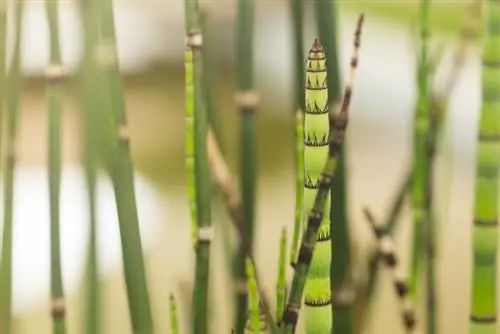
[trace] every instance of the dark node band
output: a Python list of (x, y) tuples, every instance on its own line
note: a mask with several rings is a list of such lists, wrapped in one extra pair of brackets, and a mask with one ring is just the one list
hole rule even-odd
[(283, 322), (288, 325), (296, 326), (298, 318), (298, 310), (293, 309), (290, 305), (287, 305), (283, 315)]
[(358, 59), (357, 57), (353, 57), (351, 60), (351, 64), (350, 62), (351, 67), (356, 68), (358, 63)]
[(483, 316), (479, 316), (472, 314), (470, 316), (470, 321), (475, 323), (484, 324), (492, 324), (496, 323), (496, 319), (497, 319), (495, 315)]
[(327, 174), (326, 172), (322, 172), (319, 181), (319, 188), (327, 191), (331, 186), (333, 179), (332, 175)]
[(484, 220), (474, 219), (473, 224), (477, 227), (496, 228), (498, 225), (498, 220), (496, 219), (488, 220)]
[(407, 284), (403, 281), (397, 281), (395, 282), (395, 286), (398, 296), (401, 298), (403, 298), (407, 296), (409, 292), (409, 289)]
[(500, 140), (500, 133), (494, 134), (483, 134), (479, 133), (478, 136), (478, 140), (482, 142), (499, 142)]
[(326, 242), (331, 240), (331, 230), (329, 229), (325, 232), (327, 233), (318, 233), (316, 240), (316, 242)]
[(405, 326), (408, 329), (414, 329), (416, 324), (416, 322), (415, 317), (413, 312), (409, 310), (405, 310), (403, 314), (403, 318)]
[(397, 266), (398, 262), (398, 260), (395, 254), (393, 253), (390, 253), (386, 254), (382, 254), (382, 256), (386, 264), (387, 265), (392, 268), (394, 268)]
[(332, 299), (331, 298), (315, 300), (313, 299), (309, 299), (305, 298), (304, 304), (307, 306), (312, 307), (319, 308), (317, 307), (322, 307), (326, 306), (331, 305), (332, 301)]
[(298, 260), (299, 263), (308, 264), (310, 264), (312, 259), (313, 253), (313, 249), (312, 245), (303, 243), (299, 251)]
[(316, 102), (314, 102), (314, 106), (311, 108), (309, 104), (306, 107), (305, 114), (313, 114), (317, 115), (324, 114), (328, 113), (328, 107), (322, 108), (324, 109), (319, 108), (319, 107)]
[(307, 174), (304, 184), (305, 188), (310, 189), (318, 189), (320, 184), (319, 185), (319, 180), (315, 180), (317, 181), (313, 183), (310, 177)]
[(314, 208), (310, 213), (308, 219), (307, 225), (314, 229), (316, 231), (319, 227), (323, 218), (323, 212), (319, 211), (315, 211)]

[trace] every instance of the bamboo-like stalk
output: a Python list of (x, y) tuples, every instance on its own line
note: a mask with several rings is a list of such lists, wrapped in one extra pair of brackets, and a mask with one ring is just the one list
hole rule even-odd
[(112, 150), (107, 164), (113, 185), (120, 229), (122, 252), (126, 286), (132, 326), (134, 333), (153, 333), (153, 323), (147, 285), (146, 270), (143, 258), (134, 183), (134, 171), (132, 159), (130, 153), (130, 132), (127, 123), (124, 101), (123, 85), (118, 63), (113, 8), (111, 0), (98, 1), (99, 7), (100, 29), (101, 37), (99, 41), (97, 52), (97, 63), (100, 70), (104, 71), (103, 78), (105, 85), (105, 92), (110, 97), (111, 109), (105, 109), (112, 121), (108, 129), (110, 136)]
[[(257, 150), (256, 124), (254, 115), (257, 110), (259, 99), (258, 93), (254, 90), (254, 79), (253, 75), (254, 65), (253, 44), (254, 26), (254, 0), (238, 0), (237, 17), (236, 56), (237, 78), (237, 91), (235, 97), (236, 105), (240, 113), (240, 154), (239, 175), (243, 220), (243, 232), (248, 243), (248, 252), (253, 253), (255, 196), (257, 179), (257, 166), (256, 162)], [(243, 333), (248, 302), (247, 289), (237, 287), (246, 287), (245, 251), (240, 247), (235, 262), (235, 280), (236, 284), (235, 293), (236, 313), (235, 311), (234, 327), (236, 334)]]
[[(347, 174), (348, 152), (344, 149), (340, 155), (338, 168), (336, 172), (336, 182), (332, 185), (328, 215), (330, 219), (331, 231), (331, 251), (330, 287), (334, 294), (339, 296), (344, 294), (342, 290), (351, 288), (351, 270), (350, 265), (351, 259), (347, 192), (348, 172)], [(328, 104), (332, 107), (338, 103), (341, 96), (341, 90), (337, 40), (337, 1), (316, 0), (315, 3), (318, 32), (320, 39), (324, 45), (328, 67)], [(354, 333), (353, 305), (347, 300), (339, 300), (332, 304), (332, 318), (333, 324), (332, 333), (339, 333), (350, 334)]]
[(208, 162), (206, 136), (208, 129), (208, 121), (205, 106), (205, 101), (202, 89), (203, 84), (202, 75), (203, 58), (201, 52), (203, 45), (203, 36), (200, 26), (200, 20), (196, 0), (185, 0), (186, 12), (186, 63), (188, 65), (191, 57), (192, 69), (186, 67), (186, 80), (192, 80), (192, 91), (188, 92), (192, 95), (193, 108), (192, 127), (187, 131), (192, 131), (192, 137), (187, 140), (192, 140), (191, 147), (194, 157), (194, 181), (193, 189), (195, 194), (196, 220), (196, 251), (195, 280), (193, 294), (193, 333), (199, 334), (208, 333), (208, 290), (210, 255), (210, 247), (213, 231), (211, 220), (210, 183), (210, 172)]
[(169, 299), (170, 319), (170, 333), (173, 334), (180, 334), (177, 310), (177, 306), (175, 298), (173, 294), (170, 294)]
[(487, 0), (483, 2), (484, 31), (482, 49), (482, 66), (481, 79), (482, 101), (478, 127), (476, 161), (476, 174), (473, 231), (473, 270), (471, 292), (472, 296), (471, 305), (469, 334), (492, 334), (497, 332), (497, 274), (498, 224), (499, 210), (498, 173), (500, 165), (500, 55), (500, 7), (499, 1)]
[(304, 121), (305, 99), (304, 89), (305, 75), (303, 57), (304, 48), (303, 27), (303, 0), (292, 0), (291, 5), (293, 29), (293, 36), (294, 46), (293, 50), (294, 64), (294, 107), (295, 119), (294, 136), (295, 144), (294, 157), (296, 172), (296, 198), (295, 207), (294, 228), (290, 256), (290, 262), (293, 268), (296, 261), (300, 235), (302, 228), (304, 210), (303, 206), (304, 164)]
[[(306, 103), (304, 126), (304, 180), (303, 186), (304, 198), (304, 212), (310, 212), (313, 207), (318, 187), (322, 168), (325, 160), (328, 156), (330, 126), (329, 121), (328, 90), (327, 80), (328, 82), (327, 64), (324, 50), (316, 39), (307, 57), (305, 97)], [(306, 334), (318, 333), (330, 333), (332, 326), (331, 304), (332, 298), (332, 293), (330, 285), (331, 243), (331, 229), (328, 215), (326, 214), (322, 217), (316, 238), (315, 252), (311, 262), (307, 277), (304, 294)], [(324, 212), (329, 213), (330, 203), (326, 195)]]
[(12, 249), (13, 219), (14, 179), (16, 162), (17, 146), (17, 134), (19, 111), (19, 97), (22, 83), (21, 62), (21, 46), (22, 24), (24, 1), (19, 0), (15, 2), (15, 32), (14, 49), (8, 77), (8, 83), (6, 88), (7, 114), (6, 160), (4, 194), (4, 217), (2, 239), (2, 248), (0, 270), (0, 332), (3, 334), (10, 334), (12, 331), (11, 316), (12, 300)]
[(247, 273), (248, 281), (247, 279), (249, 302), (249, 307), (247, 319), (246, 324), (246, 328), (245, 332), (249, 334), (258, 334), (262, 332), (267, 332), (266, 324), (265, 320), (261, 325), (260, 312), (260, 304), (258, 296), (258, 289), (255, 277), (254, 269), (251, 261), (247, 257), (246, 266)]
[(101, 334), (101, 306), (100, 299), (101, 297), (99, 275), (98, 269), (97, 230), (96, 203), (96, 174), (95, 157), (91, 158), (92, 155), (89, 140), (91, 136), (91, 125), (87, 123), (85, 126), (86, 130), (86, 135), (84, 141), (86, 142), (84, 150), (86, 151), (84, 159), (85, 161), (85, 177), (86, 181), (90, 231), (89, 232), (89, 245), (88, 245), (86, 278), (85, 322), (84, 326), (86, 334)]
[(62, 278), (60, 234), (60, 185), (61, 163), (61, 110), (62, 108), (64, 69), (61, 58), (59, 35), (58, 0), (46, 0), (46, 9), (50, 40), (50, 63), (46, 73), (47, 81), (48, 117), (49, 121), (48, 134), (48, 144), (49, 142), (48, 154), (50, 213), (50, 231), (51, 245), (50, 249), (51, 257), (51, 287), (53, 330), (53, 334), (62, 334), (66, 333), (66, 310), (64, 294), (64, 286)]
[[(224, 196), (227, 210), (231, 218), (231, 222), (236, 230), (239, 241), (240, 250), (245, 254), (247, 259), (252, 263), (259, 294), (259, 300), (262, 305), (262, 309), (265, 314), (268, 327), (272, 334), (279, 334), (278, 329), (271, 313), (269, 304), (269, 300), (261, 286), (257, 267), (256, 267), (254, 258), (250, 251), (250, 246), (243, 229), (244, 222), (241, 203), (235, 183), (230, 173), (226, 163), (221, 153), (213, 133), (210, 129), (207, 133), (207, 149), (208, 159), (214, 180), (222, 192)], [(246, 286), (241, 288), (246, 288)]]
[[(355, 34), (354, 50), (351, 62), (351, 68), (342, 100), (340, 106), (340, 111), (337, 113), (332, 113), (334, 127), (330, 130), (328, 156), (321, 175), (318, 180), (319, 184), (314, 204), (309, 215), (306, 229), (303, 236), (293, 279), (289, 299), (283, 317), (281, 328), (284, 334), (294, 333), (302, 300), (302, 296), (305, 288), (305, 279), (309, 270), (315, 247), (317, 235), (323, 216), (325, 202), (338, 166), (338, 160), (344, 140), (348, 119), (348, 110), (352, 96), (352, 90), (360, 43), (361, 30), (364, 19), (364, 15), (360, 15)], [(319, 41), (315, 40), (315, 50), (320, 49)]]
[(410, 295), (410, 288), (400, 267), (398, 256), (395, 250), (394, 242), (387, 232), (385, 228), (378, 225), (373, 215), (369, 209), (364, 208), (363, 212), (365, 217), (378, 241), (379, 251), (380, 256), (386, 264), (392, 271), (395, 289), (400, 301), (401, 313), (406, 333), (411, 334), (417, 334), (417, 324), (413, 304)]
[(286, 301), (286, 269), (287, 265), (286, 260), (287, 234), (285, 226), (281, 231), (280, 244), (279, 256), (278, 265), (278, 270), (276, 290), (276, 320), (278, 325), (280, 324), (281, 318), (283, 314)]
[[(388, 215), (383, 224), (379, 229), (383, 229), (388, 236), (392, 235), (400, 216), (403, 207), (404, 201), (408, 195), (408, 191), (411, 186), (411, 179), (412, 173), (410, 169), (405, 175), (403, 182), (401, 182), (393, 199)], [(365, 321), (364, 317), (368, 314), (374, 298), (373, 298), (376, 286), (378, 281), (380, 269), (378, 263), (380, 256), (380, 252), (375, 250), (368, 259), (368, 279), (365, 287), (364, 288), (364, 296), (361, 300), (363, 304), (363, 315), (361, 321)]]
[[(1, 63), (0, 70), (0, 152), (2, 152), (3, 136), (4, 119), (5, 115), (4, 112), (5, 106), (6, 78), (6, 59), (7, 55), (6, 52), (7, 30), (7, 0), (0, 0), (0, 65)], [(0, 153), (0, 158), (4, 157)]]
[[(195, 94), (195, 83), (193, 57), (193, 50), (191, 46), (186, 45), (185, 52), (185, 102), (186, 124), (186, 171), (188, 196), (191, 222), (191, 237), (193, 246), (196, 247), (198, 222), (197, 219), (196, 192), (195, 173), (195, 155), (194, 134)], [(196, 7), (193, 1), (185, 1), (186, 29), (186, 33), (188, 37), (191, 30), (198, 29), (197, 24), (197, 16)]]
[(420, 13), (420, 50), (417, 81), (418, 87), (418, 97), (415, 111), (413, 141), (413, 167), (412, 190), (413, 235), (412, 252), (411, 275), (411, 284), (413, 288), (413, 298), (416, 300), (419, 289), (420, 268), (423, 257), (423, 253), (424, 233), (427, 229), (426, 225), (427, 213), (425, 210), (425, 199), (427, 195), (427, 177), (428, 179), (426, 147), (429, 125), (429, 121), (428, 52), (429, 16), (429, 10), (430, 0), (421, 0)]
[(110, 104), (104, 93), (104, 88), (102, 76), (102, 72), (98, 71), (95, 55), (99, 37), (99, 15), (97, 1), (92, 0), (88, 1), (82, 0), (80, 4), (80, 13), (83, 27), (83, 58), (79, 70), (78, 76), (80, 87), (80, 96), (82, 107), (83, 132), (82, 130), (83, 161), (85, 168), (85, 179), (87, 191), (87, 201), (90, 225), (86, 275), (86, 295), (84, 311), (84, 329), (86, 334), (100, 334), (102, 330), (101, 325), (101, 318), (100, 289), (98, 269), (97, 248), (96, 183), (97, 168), (103, 154), (109, 154), (111, 148), (106, 136), (103, 132), (104, 128), (103, 116), (107, 113)]

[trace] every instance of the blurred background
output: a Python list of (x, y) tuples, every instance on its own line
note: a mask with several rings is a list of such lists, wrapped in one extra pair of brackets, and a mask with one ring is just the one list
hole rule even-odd
[[(168, 293), (179, 295), (182, 315), (188, 305), (194, 266), (186, 192), (184, 143), (184, 6), (182, 0), (114, 0), (120, 64), (125, 82), (127, 110), (132, 137), (132, 152), (136, 170), (137, 194), (149, 284), (157, 333), (168, 333)], [(416, 93), (417, 18), (418, 1), (356, 1), (338, 1), (340, 67), (344, 76), (348, 68), (356, 15), (366, 13), (359, 67), (355, 83), (347, 145), (349, 161), (349, 185), (351, 228), (357, 247), (354, 256), (361, 257), (372, 245), (372, 237), (361, 215), (361, 206), (368, 205), (380, 216), (384, 215), (392, 195), (404, 176), (411, 151), (411, 122)], [(22, 58), (25, 80), (21, 99), (20, 156), (16, 179), (14, 278), (15, 332), (21, 334), (50, 333), (49, 298), (49, 224), (46, 161), (47, 118), (43, 72), (49, 56), (48, 30), (43, 0), (26, 2)], [(258, 112), (258, 146), (259, 168), (256, 255), (265, 289), (274, 289), (280, 228), (286, 224), (291, 235), (293, 223), (294, 197), (292, 90), (291, 18), (287, 0), (256, 0), (255, 71), (262, 104)], [(439, 305), (442, 314), (441, 333), (466, 333), (469, 293), (469, 268), (471, 264), (470, 230), (475, 137), (479, 103), (479, 49), (474, 49), (467, 61), (450, 103), (451, 120), (440, 158), (438, 178), (444, 186), (438, 197), (441, 204), (451, 203), (441, 234)], [(62, 182), (63, 263), (70, 332), (78, 333), (82, 319), (82, 283), (87, 227), (82, 201), (85, 194), (79, 162), (80, 147), (73, 85), (69, 84), (66, 90), (63, 126), (63, 158), (65, 165)], [(106, 254), (101, 264), (104, 304), (104, 333), (131, 334), (122, 270), (117, 220), (110, 184), (103, 177), (100, 190), (101, 254)], [(227, 160), (233, 172), (237, 172), (237, 148), (238, 114), (233, 104), (234, 74), (235, 0), (205, 0), (200, 3), (209, 11), (217, 34), (218, 56), (218, 105)], [(446, 44), (444, 63), (438, 72), (445, 71), (460, 31), (460, 22), (468, 1), (432, 1), (432, 39)], [(396, 300), (389, 275), (384, 271), (368, 333), (402, 333)], [(73, 70), (79, 61), (81, 46), (79, 15), (75, 1), (61, 1), (60, 14), (63, 61)], [(217, 238), (212, 269), (213, 298), (229, 298), (224, 283), (226, 269)], [(229, 333), (231, 315), (226, 308), (213, 307), (213, 333)], [(406, 218), (397, 234), (398, 249), (404, 257), (409, 247), (408, 223)], [(306, 47), (316, 35), (311, 7), (307, 5)], [(223, 209), (217, 207), (215, 220), (227, 219)]]

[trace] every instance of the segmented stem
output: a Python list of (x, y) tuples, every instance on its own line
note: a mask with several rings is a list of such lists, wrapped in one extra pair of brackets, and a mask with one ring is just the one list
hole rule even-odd
[(251, 261), (247, 257), (246, 265), (247, 273), (248, 281), (247, 279), (249, 302), (249, 307), (245, 329), (245, 333), (252, 334), (267, 333), (267, 325), (265, 319), (265, 315), (262, 323), (261, 320), (261, 309), (259, 300), (258, 295), (258, 290), (257, 283), (255, 277), (255, 273), (254, 268)]
[(469, 334), (492, 334), (497, 332), (497, 309), (496, 294), (497, 268), (496, 264), (498, 243), (497, 231), (499, 211), (498, 176), (500, 164), (500, 25), (500, 2), (496, 0), (484, 0), (483, 5), (483, 11), (485, 23), (482, 52), (482, 100), (477, 141), (475, 199), (473, 227), (473, 243), (474, 265), (472, 281), (472, 295)]
[(48, 135), (49, 147), (48, 155), (50, 211), (50, 222), (51, 245), (50, 249), (51, 257), (51, 292), (52, 304), (53, 334), (62, 334), (66, 333), (66, 325), (65, 316), (66, 310), (62, 277), (60, 243), (60, 218), (59, 214), (60, 200), (61, 146), (60, 135), (61, 137), (61, 117), (62, 81), (64, 78), (64, 68), (61, 61), (61, 57), (59, 41), (58, 0), (46, 0), (46, 10), (49, 28), (50, 42), (50, 64), (46, 72), (49, 121)]
[(424, 230), (427, 230), (426, 224), (427, 214), (425, 207), (426, 197), (428, 193), (427, 188), (428, 171), (427, 152), (426, 148), (428, 137), (429, 126), (428, 71), (429, 73), (428, 50), (429, 18), (429, 8), (430, 0), (421, 0), (420, 13), (420, 54), (419, 58), (417, 82), (418, 86), (418, 98), (416, 106), (414, 123), (413, 154), (412, 199), (413, 227), (412, 261), (411, 268), (411, 276), (414, 298), (415, 300), (417, 295), (419, 284), (420, 266), (422, 259), (424, 240)]
[(17, 154), (17, 134), (19, 111), (19, 98), (22, 81), (21, 66), (21, 47), (22, 25), (23, 11), (24, 1), (19, 0), (15, 2), (15, 33), (14, 50), (6, 90), (7, 110), (6, 167), (5, 171), (4, 200), (4, 218), (2, 237), (2, 246), (0, 270), (0, 332), (4, 334), (11, 334), (11, 328), (12, 288), (12, 251), (13, 217), (14, 179)]
[[(248, 242), (248, 252), (253, 253), (254, 225), (254, 214), (257, 174), (256, 158), (257, 154), (257, 143), (255, 114), (258, 106), (259, 96), (254, 86), (254, 63), (253, 59), (254, 11), (254, 0), (238, 0), (237, 15), (237, 36), (236, 42), (237, 90), (235, 98), (236, 104), (240, 114), (240, 165), (240, 192), (244, 225), (242, 227)], [(246, 289), (235, 289), (236, 310), (235, 314), (234, 327), (237, 334), (243, 333), (248, 303)], [(245, 254), (240, 247), (235, 260), (236, 275), (236, 285), (246, 286)]]
[(173, 334), (180, 334), (179, 327), (178, 316), (177, 311), (177, 307), (175, 298), (173, 294), (170, 294), (169, 299), (170, 319), (170, 333)]
[[(317, 191), (320, 185), (320, 179), (324, 162), (328, 158), (329, 144), (329, 114), (326, 57), (323, 47), (316, 39), (308, 55), (306, 70), (306, 102), (304, 132), (304, 166), (305, 172), (304, 195), (304, 210), (309, 213), (313, 207)], [(317, 232), (315, 250), (311, 260), (305, 287), (305, 296), (304, 300), (305, 308), (306, 334), (330, 333), (332, 325), (331, 310), (330, 268), (331, 260), (330, 254), (331, 240), (330, 224), (328, 214), (324, 214), (322, 218)], [(324, 212), (329, 214), (330, 208), (329, 193), (325, 197)]]
[(287, 234), (286, 229), (284, 226), (281, 232), (279, 257), (278, 266), (278, 271), (276, 291), (276, 320), (278, 324), (281, 322), (281, 318), (283, 313), (286, 301), (286, 267), (287, 256), (286, 252), (287, 242)]
[[(314, 186), (318, 189), (309, 215), (306, 229), (303, 235), (288, 302), (283, 316), (282, 329), (284, 334), (294, 333), (297, 322), (303, 294), (306, 287), (306, 275), (313, 274), (308, 280), (308, 284), (315, 275), (310, 269), (316, 244), (318, 237), (329, 236), (325, 233), (318, 233), (323, 219), (325, 205), (332, 182), (335, 175), (339, 157), (344, 139), (348, 121), (348, 111), (352, 94), (352, 89), (360, 42), (361, 32), (364, 16), (360, 14), (355, 35), (354, 49), (351, 64), (351, 68), (339, 112), (331, 115), (334, 126), (330, 129), (330, 133), (323, 139), (322, 135), (314, 132), (305, 135), (305, 143), (314, 141), (321, 144), (325, 139), (328, 144), (328, 157), (322, 157), (326, 162), (320, 175), (315, 181), (312, 177), (306, 177), (305, 183), (309, 186)], [(309, 57), (314, 60), (314, 68), (313, 62), (309, 62), (311, 69), (324, 67), (324, 50), (316, 38), (309, 53)], [(317, 81), (306, 81), (306, 87), (317, 87), (318, 91), (327, 84), (324, 81), (327, 73), (323, 73), (323, 77), (316, 77)], [(324, 105), (306, 103), (306, 113), (324, 114)], [(331, 294), (329, 284), (327, 293)], [(331, 323), (326, 326), (331, 328)]]
[(296, 192), (295, 211), (294, 228), (290, 256), (290, 263), (293, 267), (296, 261), (300, 235), (303, 227), (304, 217), (303, 197), (304, 171), (304, 120), (305, 100), (304, 87), (305, 77), (303, 55), (304, 46), (303, 29), (303, 0), (292, 0), (291, 10), (292, 12), (293, 34), (294, 50), (293, 54), (294, 60), (294, 85), (295, 89), (294, 96), (294, 108), (295, 118), (294, 137), (296, 146), (294, 152), (295, 157), (296, 179)]
[(399, 299), (401, 307), (401, 313), (406, 333), (411, 334), (415, 334), (417, 333), (415, 312), (410, 295), (410, 288), (406, 280), (402, 271), (392, 238), (387, 234), (387, 230), (379, 227), (373, 215), (367, 207), (363, 211), (365, 217), (378, 241), (379, 251), (380, 256), (388, 268), (392, 271), (395, 289)]

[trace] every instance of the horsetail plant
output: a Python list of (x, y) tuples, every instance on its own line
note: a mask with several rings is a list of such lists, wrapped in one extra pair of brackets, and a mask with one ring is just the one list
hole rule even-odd
[(219, 148), (213, 133), (210, 128), (207, 134), (207, 152), (209, 164), (213, 175), (213, 179), (223, 194), (225, 200), (226, 208), (231, 218), (231, 221), (237, 233), (240, 251), (246, 254), (246, 258), (252, 263), (260, 301), (271, 334), (281, 334), (274, 320), (270, 310), (269, 301), (259, 282), (259, 276), (253, 255), (250, 251), (250, 246), (243, 229), (243, 218), (242, 207), (235, 183)]
[[(0, 0), (0, 64), (3, 64), (0, 67), (0, 152), (2, 147), (4, 119), (4, 105), (6, 96), (5, 91), (6, 93), (6, 55), (7, 27), (7, 0)], [(2, 156), (0, 153), (0, 158)]]
[[(307, 212), (312, 211), (317, 191), (320, 186), (320, 178), (325, 158), (328, 157), (329, 141), (329, 117), (327, 72), (325, 52), (320, 42), (316, 39), (309, 53), (306, 68), (306, 80), (305, 97), (306, 105), (304, 123), (304, 166), (305, 172), (304, 193), (304, 210)], [(330, 263), (331, 231), (328, 216), (324, 215), (321, 219), (316, 238), (315, 252), (311, 260), (305, 287), (306, 330), (308, 334), (321, 333), (330, 333), (332, 325), (331, 310)], [(324, 212), (329, 212), (329, 193), (325, 194)]]
[(210, 256), (210, 246), (213, 233), (213, 228), (211, 223), (210, 182), (210, 172), (208, 163), (207, 146), (208, 121), (204, 101), (204, 97), (201, 89), (203, 85), (202, 76), (202, 69), (203, 61), (201, 51), (203, 44), (203, 37), (199, 22), (200, 21), (196, 0), (186, 0), (186, 29), (187, 33), (186, 46), (191, 51), (186, 51), (186, 79), (190, 80), (192, 89), (187, 92), (193, 103), (193, 107), (187, 102), (188, 113), (192, 112), (193, 119), (187, 122), (192, 134), (191, 140), (192, 144), (188, 142), (194, 156), (194, 184), (190, 185), (194, 188), (196, 213), (196, 247), (195, 282), (193, 294), (193, 333), (198, 334), (208, 333), (208, 291)]
[(497, 303), (496, 299), (497, 279), (497, 230), (499, 210), (498, 203), (498, 172), (500, 165), (500, 54), (500, 2), (492, 0), (485, 0), (483, 4), (483, 14), (485, 18), (485, 24), (482, 48), (482, 70), (481, 74), (482, 100), (477, 141), (475, 195), (473, 229), (473, 255), (474, 263), (472, 279), (472, 293), (469, 334), (492, 334), (497, 332)]
[(277, 324), (280, 324), (281, 318), (283, 314), (286, 301), (286, 276), (287, 258), (286, 254), (287, 240), (287, 234), (286, 229), (284, 226), (281, 232), (279, 254), (278, 267), (278, 271), (276, 289), (276, 318)]
[(426, 189), (428, 175), (426, 153), (427, 155), (426, 147), (429, 124), (428, 64), (428, 45), (429, 23), (429, 10), (430, 0), (421, 0), (419, 21), (420, 33), (420, 53), (419, 57), (417, 81), (418, 87), (418, 95), (415, 112), (413, 135), (413, 171), (411, 196), (412, 200), (413, 228), (412, 260), (411, 269), (411, 280), (415, 300), (418, 292), (418, 284), (422, 259), (422, 254), (424, 239), (424, 233), (427, 229), (425, 225), (428, 217), (425, 208), (425, 198), (428, 193)]
[(293, 0), (291, 5), (292, 13), (294, 52), (292, 53), (294, 57), (294, 95), (295, 99), (294, 106), (295, 119), (294, 136), (295, 144), (294, 157), (296, 172), (296, 201), (295, 206), (294, 229), (290, 255), (290, 265), (295, 266), (300, 235), (302, 228), (304, 210), (303, 206), (304, 162), (304, 121), (305, 99), (304, 89), (305, 75), (303, 57), (304, 44), (303, 31), (303, 2), (300, 0)]
[(14, 49), (6, 86), (7, 114), (6, 163), (5, 174), (4, 197), (4, 217), (2, 239), (2, 246), (0, 270), (0, 332), (4, 334), (9, 334), (12, 332), (11, 319), (12, 297), (12, 252), (14, 189), (14, 179), (16, 163), (17, 145), (17, 137), (19, 110), (19, 96), (22, 82), (21, 63), (21, 48), (22, 22), (24, 2), (19, 0), (15, 2), (15, 30)]
[(180, 334), (179, 328), (179, 324), (177, 310), (177, 304), (175, 298), (173, 294), (170, 294), (169, 299), (170, 319), (170, 333), (173, 334)]
[(64, 77), (64, 70), (61, 58), (59, 35), (58, 1), (46, 0), (46, 9), (50, 40), (50, 64), (46, 71), (47, 81), (48, 114), (49, 124), (48, 132), (49, 136), (48, 140), (49, 144), (48, 154), (50, 213), (50, 231), (51, 245), (50, 249), (51, 257), (51, 287), (53, 330), (54, 334), (66, 334), (66, 326), (64, 290), (62, 277), (60, 241), (60, 185), (61, 163), (61, 108), (63, 88), (62, 84)]
[(94, 54), (97, 46), (99, 33), (98, 28), (98, 9), (96, 1), (88, 1), (80, 3), (83, 26), (84, 53), (79, 72), (80, 88), (82, 111), (83, 129), (82, 133), (83, 153), (83, 160), (85, 171), (85, 180), (87, 191), (87, 201), (90, 225), (86, 275), (86, 292), (84, 322), (85, 334), (101, 334), (100, 291), (97, 251), (96, 180), (98, 167), (104, 152), (108, 152), (109, 145), (104, 139), (101, 118), (104, 114), (103, 110), (109, 107), (108, 99), (103, 95), (102, 74), (97, 68)]
[[(254, 68), (253, 55), (254, 0), (239, 0), (237, 10), (236, 64), (238, 72), (237, 79), (236, 105), (240, 113), (240, 194), (242, 206), (243, 222), (243, 232), (248, 243), (248, 252), (253, 253), (255, 196), (256, 188), (256, 158), (257, 154), (255, 122), (255, 114), (259, 100), (258, 94), (255, 90), (253, 72)], [(235, 262), (236, 277), (235, 296), (236, 308), (234, 324), (236, 334), (242, 334), (245, 326), (245, 316), (248, 303), (247, 298), (245, 260), (245, 251), (240, 247)]]
[(369, 209), (365, 208), (363, 212), (366, 220), (369, 224), (378, 242), (378, 250), (381, 257), (385, 263), (392, 271), (395, 289), (401, 305), (401, 312), (406, 333), (411, 334), (415, 334), (417, 333), (415, 312), (410, 294), (410, 288), (401, 270), (399, 261), (392, 238), (387, 233), (386, 229), (378, 225), (373, 215)]
[(83, 56), (78, 75), (80, 86), (80, 96), (82, 108), (83, 129), (82, 133), (83, 153), (83, 160), (85, 171), (85, 180), (87, 191), (88, 218), (90, 226), (86, 274), (86, 292), (84, 322), (85, 334), (101, 334), (101, 320), (100, 289), (98, 267), (97, 241), (96, 189), (97, 169), (102, 161), (102, 154), (109, 154), (110, 145), (104, 133), (104, 124), (102, 120), (105, 115), (105, 109), (109, 107), (109, 101), (104, 93), (102, 74), (97, 67), (95, 52), (98, 46), (99, 30), (99, 14), (96, 0), (80, 2), (81, 17), (83, 24), (83, 39), (84, 43)]
[[(352, 281), (350, 265), (351, 258), (350, 253), (349, 219), (347, 211), (348, 207), (347, 198), (347, 184), (348, 180), (347, 169), (348, 158), (347, 151), (343, 150), (340, 154), (338, 168), (336, 172), (336, 181), (332, 184), (329, 209), (325, 211), (329, 217), (331, 229), (330, 256), (330, 288), (333, 292), (336, 300), (331, 306), (331, 316), (333, 323), (332, 332), (350, 334), (354, 333), (354, 325), (352, 309), (353, 301), (350, 297), (354, 291)], [(319, 37), (324, 46), (329, 73), (327, 78), (328, 88), (328, 105), (331, 110), (340, 102), (341, 90), (337, 40), (337, 1), (315, 0), (315, 10)], [(335, 127), (332, 122), (329, 127)]]
[[(186, 41), (185, 50), (185, 102), (186, 124), (186, 171), (188, 196), (191, 222), (191, 235), (193, 247), (196, 247), (197, 237), (197, 218), (196, 195), (195, 172), (194, 141), (194, 119), (195, 97), (193, 51), (192, 47)], [(196, 7), (193, 0), (189, 1), (185, 0), (185, 4), (186, 26), (187, 38), (190, 38), (190, 30), (195, 29), (193, 16), (197, 16)]]
[(98, 63), (100, 70), (105, 72), (103, 76), (106, 92), (110, 98), (111, 108), (107, 110), (112, 120), (110, 131), (112, 143), (111, 159), (108, 163), (108, 170), (113, 184), (120, 230), (123, 261), (128, 301), (133, 331), (137, 333), (153, 333), (153, 323), (146, 277), (146, 270), (143, 257), (134, 184), (134, 172), (133, 163), (130, 152), (130, 131), (128, 127), (124, 102), (123, 85), (118, 63), (116, 37), (114, 22), (113, 6), (111, 0), (99, 1), (100, 27), (101, 36), (98, 46)]
[[(365, 16), (361, 14), (358, 20), (355, 36), (354, 48), (348, 80), (340, 106), (340, 111), (331, 115), (334, 125), (326, 135), (328, 146), (328, 155), (323, 157), (326, 161), (322, 171), (312, 170), (305, 182), (311, 181), (312, 185), (317, 184), (317, 192), (308, 219), (307, 225), (303, 235), (291, 287), (290, 294), (285, 310), (281, 327), (284, 334), (294, 333), (295, 331), (304, 290), (306, 290), (306, 302), (320, 296), (310, 294), (317, 291), (313, 286), (315, 282), (310, 279), (318, 278), (317, 274), (322, 274), (320, 270), (309, 272), (317, 239), (322, 236), (329, 236), (325, 233), (319, 233), (318, 230), (325, 232), (325, 228), (321, 227), (324, 213), (325, 202), (335, 175), (348, 121), (348, 111), (352, 94), (352, 90), (360, 43), (362, 25)], [(325, 65), (325, 58), (324, 51), (319, 41), (316, 38), (309, 53), (310, 62), (308, 62), (312, 69), (317, 68), (322, 69)], [(321, 76), (312, 77), (307, 80), (306, 87), (325, 87), (326, 74), (324, 71)], [(306, 104), (306, 114), (315, 111), (320, 115), (326, 106), (317, 104), (322, 101), (311, 101)], [(331, 323), (311, 324), (307, 333), (326, 333), (320, 330), (326, 328), (331, 331)], [(307, 133), (307, 122), (306, 124), (305, 144), (310, 138), (322, 143), (321, 133)], [(319, 300), (323, 302), (331, 303), (331, 291), (328, 286), (326, 299)], [(326, 291), (321, 291), (322, 298)], [(306, 288), (306, 278), (309, 286)], [(317, 102), (311, 106), (312, 102)]]
[(260, 334), (263, 330), (264, 334), (267, 330), (265, 319), (261, 325), (261, 320), (260, 315), (261, 311), (260, 308), (260, 304), (258, 296), (258, 290), (255, 275), (254, 269), (251, 261), (247, 257), (246, 261), (246, 265), (248, 292), (249, 307), (247, 319), (245, 328), (246, 330), (245, 332), (249, 334)]

